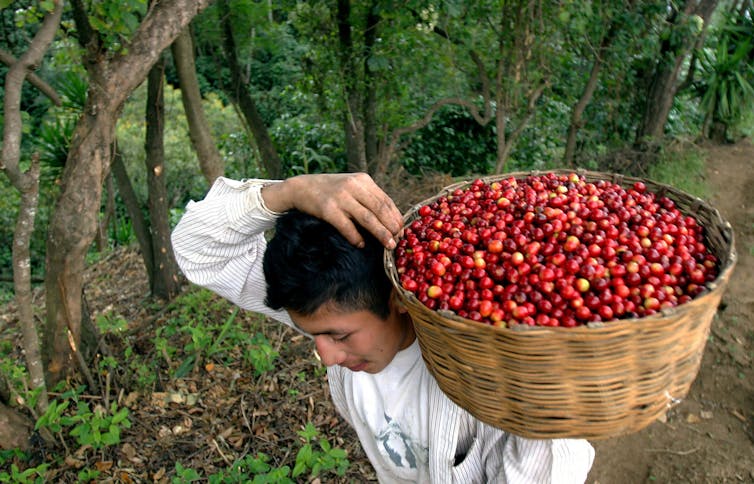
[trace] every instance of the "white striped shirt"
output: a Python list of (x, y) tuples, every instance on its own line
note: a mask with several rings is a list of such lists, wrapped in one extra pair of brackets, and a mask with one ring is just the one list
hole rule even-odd
[[(426, 369), (416, 343), (398, 355), (400, 368), (388, 366), (385, 371), (395, 371), (400, 382), (404, 367), (411, 384), (402, 386), (405, 392), (412, 392), (409, 401), (416, 399), (428, 408), (418, 412), (420, 418), (400, 417), (400, 408), (388, 411), (397, 413), (386, 418), (400, 436), (413, 436), (409, 446), (410, 459), (402, 459), (385, 452), (388, 436), (364, 416), (374, 412), (373, 405), (396, 401), (396, 387), (386, 391), (379, 375), (356, 373), (337, 366), (328, 368), (328, 382), (335, 407), (356, 431), (381, 483), (419, 482), (448, 483), (584, 483), (594, 459), (594, 450), (586, 440), (566, 439), (542, 440), (522, 438), (480, 422), (446, 396)], [(264, 304), (266, 289), (262, 266), (266, 243), (263, 232), (273, 227), (277, 214), (265, 208), (261, 195), (261, 185), (270, 181), (253, 180), (241, 181), (218, 178), (203, 201), (189, 203), (184, 215), (172, 234), (172, 242), (179, 266), (190, 281), (213, 291), (244, 309), (264, 314), (296, 329), (286, 311), (273, 311)]]

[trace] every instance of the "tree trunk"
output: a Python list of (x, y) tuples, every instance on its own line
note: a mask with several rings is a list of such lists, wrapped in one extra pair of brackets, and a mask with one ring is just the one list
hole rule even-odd
[(612, 42), (618, 27), (613, 20), (608, 31), (602, 39), (599, 47), (595, 54), (594, 60), (590, 74), (581, 96), (572, 110), (571, 119), (568, 131), (564, 156), (563, 161), (565, 166), (573, 166), (573, 162), (578, 133), (583, 125), (582, 117), (583, 113), (590, 102), (597, 87), (600, 74), (608, 48)]
[(151, 7), (128, 45), (128, 54), (110, 56), (89, 23), (87, 12), (81, 0), (74, 0), (72, 6), (80, 43), (87, 50), (83, 63), (89, 74), (90, 85), (86, 103), (75, 129), (61, 181), (61, 190), (48, 230), (45, 287), (46, 291), (47, 319), (43, 353), (51, 382), (55, 383), (74, 367), (70, 364), (79, 357), (82, 310), (83, 273), (85, 266), (85, 256), (95, 236), (103, 180), (109, 169), (116, 122), (123, 104), (132, 91), (142, 82), (162, 51), (169, 46), (178, 35), (211, 0), (167, 0), (156, 3)]
[(377, 7), (376, 2), (372, 2), (367, 15), (364, 41), (366, 52), (363, 65), (365, 82), (364, 83), (365, 94), (364, 107), (364, 115), (365, 156), (368, 172), (374, 176), (381, 176), (385, 173), (375, 173), (375, 169), (379, 165), (378, 160), (377, 106), (376, 80), (374, 74), (369, 66), (369, 61), (376, 42), (378, 31), (378, 26), (381, 19), (377, 11)]
[(30, 447), (30, 442), (31, 432), (34, 426), (33, 422), (15, 410), (0, 403), (0, 449), (5, 450), (19, 449), (20, 450), (28, 450)]
[(225, 89), (230, 97), (239, 107), (254, 136), (267, 177), (278, 180), (282, 175), (282, 162), (279, 157), (262, 118), (257, 109), (254, 101), (249, 92), (247, 84), (242, 73), (241, 65), (238, 60), (236, 44), (230, 20), (231, 14), (227, 0), (218, 0), (220, 11), (226, 60), (231, 73), (231, 85)]
[(103, 214), (98, 224), (98, 228), (95, 243), (98, 251), (101, 252), (107, 248), (108, 244), (108, 228), (110, 223), (114, 216), (115, 205), (114, 198), (114, 188), (111, 174), (106, 179), (105, 185), (106, 199), (105, 206), (103, 210)]
[(28, 183), (21, 192), (21, 199), (14, 236), (12, 255), (14, 274), (15, 299), (18, 310), (18, 316), (22, 332), (25, 359), (30, 378), (30, 388), (39, 391), (35, 410), (40, 414), (46, 410), (48, 405), (47, 390), (38, 333), (34, 320), (32, 305), (30, 259), (30, 244), (38, 206), (39, 190), (39, 158), (36, 154), (32, 160), (32, 166), (26, 174)]
[(91, 90), (86, 105), (95, 105), (94, 111), (85, 110), (75, 130), (62, 178), (61, 194), (57, 202), (49, 228), (46, 255), (47, 272), (45, 280), (47, 319), (44, 344), (47, 369), (53, 382), (57, 382), (65, 371), (79, 364), (79, 347), (81, 339), (81, 310), (83, 290), (83, 275), (85, 267), (85, 257), (96, 234), (104, 170), (109, 164), (111, 142), (114, 132), (116, 113), (97, 108), (106, 106), (106, 100), (100, 100), (95, 90)]
[(187, 27), (176, 39), (171, 47), (171, 51), (179, 79), (182, 102), (188, 124), (191, 143), (197, 155), (202, 172), (210, 187), (216, 178), (224, 174), (224, 161), (212, 137), (209, 125), (205, 117), (200, 90), (196, 74), (195, 59), (191, 30)]
[(122, 199), (131, 222), (142, 256), (147, 274), (150, 281), (152, 281), (154, 269), (153, 264), (152, 245), (148, 225), (122, 159), (122, 155), (118, 150), (116, 142), (112, 165), (112, 172), (115, 178), (119, 193)]
[[(13, 185), (20, 193), (21, 197), (12, 250), (14, 288), (23, 340), (24, 351), (32, 389), (40, 391), (35, 408), (36, 412), (44, 412), (48, 406), (47, 390), (38, 334), (33, 317), (31, 289), (30, 246), (38, 204), (39, 186), (39, 158), (37, 154), (33, 155), (30, 168), (24, 173), (19, 166), (23, 128), (21, 113), (21, 93), (25, 79), (40, 62), (53, 40), (61, 20), (64, 1), (55, 2), (53, 11), (46, 13), (41, 25), (25, 52), (9, 69), (6, 75), (4, 89), (3, 112), (4, 118), (2, 155), (0, 159), (0, 167), (7, 175)], [(1, 428), (12, 433), (17, 432), (19, 439), (24, 433), (17, 421), (5, 414), (0, 417)], [(15, 439), (13, 435), (0, 435), (3, 444)]]
[(147, 172), (149, 218), (151, 229), (151, 243), (153, 259), (153, 276), (150, 280), (151, 295), (170, 301), (178, 293), (180, 286), (177, 266), (170, 241), (170, 228), (168, 218), (167, 190), (165, 180), (164, 137), (164, 59), (160, 58), (150, 71), (148, 76), (146, 118), (146, 155), (145, 160)]
[[(532, 88), (532, 91), (527, 94), (527, 107), (521, 111), (521, 117), (515, 129), (507, 136), (505, 132), (507, 125), (506, 117), (508, 116), (508, 109), (504, 108), (506, 102), (504, 101), (499, 104), (496, 113), (497, 145), (497, 157), (495, 169), (495, 174), (500, 174), (504, 172), (506, 163), (514, 146), (533, 117), (536, 111), (536, 104), (538, 100), (549, 85), (547, 81), (542, 81), (540, 85)], [(498, 99), (504, 99), (502, 84), (498, 84)], [(503, 105), (503, 109), (499, 108)]]
[(358, 91), (358, 80), (355, 66), (353, 42), (350, 19), (350, 0), (338, 0), (337, 8), (338, 32), (341, 71), (345, 87), (345, 108), (343, 116), (345, 139), (345, 145), (348, 168), (350, 172), (367, 171), (367, 164), (364, 131), (364, 123), (362, 117), (361, 97)]
[[(681, 34), (681, 29), (690, 30), (689, 26), (684, 24), (688, 17), (698, 15), (703, 21), (701, 35), (706, 28), (719, 0), (687, 0), (681, 13), (675, 9), (668, 15), (667, 22), (670, 26), (671, 31), (676, 29), (677, 35), (670, 35), (662, 42), (654, 75), (648, 91), (642, 119), (637, 130), (636, 142), (640, 145), (645, 143), (647, 139), (660, 139), (664, 134), (664, 129), (679, 85), (678, 80), (684, 61), (694, 44), (696, 37), (692, 34)], [(674, 44), (669, 40), (680, 38)]]

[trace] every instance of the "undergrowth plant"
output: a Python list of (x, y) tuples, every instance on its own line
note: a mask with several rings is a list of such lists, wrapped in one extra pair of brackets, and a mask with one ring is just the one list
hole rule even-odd
[(239, 309), (205, 289), (196, 288), (179, 297), (173, 304), (177, 309), (156, 331), (154, 342), (157, 352), (173, 370), (172, 377), (179, 378), (186, 376), (201, 363), (211, 361), (227, 364), (240, 360), (251, 368), (256, 376), (274, 369), (274, 361), (279, 355), (264, 334), (247, 326), (239, 316)]
[[(64, 439), (63, 434), (66, 430), (68, 435), (74, 437), (79, 446), (88, 446), (95, 450), (99, 450), (105, 447), (119, 444), (122, 430), (131, 427), (128, 408), (119, 408), (116, 402), (112, 402), (109, 409), (97, 404), (92, 409), (87, 402), (79, 398), (82, 388), (73, 391), (65, 392), (60, 398), (52, 401), (43, 415), (40, 416), (35, 425), (35, 431), (44, 428)], [(75, 403), (75, 410), (70, 406)]]
[(332, 446), (328, 440), (324, 438), (312, 423), (308, 422), (304, 428), (298, 433), (302, 440), (302, 444), (297, 453), (294, 468), (284, 465), (275, 467), (268, 454), (260, 453), (253, 455), (249, 454), (237, 460), (229, 467), (208, 476), (204, 477), (195, 469), (185, 467), (179, 461), (175, 465), (175, 474), (172, 480), (172, 484), (200, 481), (216, 484), (237, 483), (241, 482), (255, 484), (292, 484), (304, 481), (309, 482), (323, 475), (331, 475), (344, 476), (349, 464), (345, 450)]

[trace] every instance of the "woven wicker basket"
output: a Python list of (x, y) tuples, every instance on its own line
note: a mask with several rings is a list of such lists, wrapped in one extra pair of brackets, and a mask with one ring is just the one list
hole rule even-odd
[[(735, 264), (734, 236), (730, 225), (707, 203), (674, 188), (647, 180), (614, 174), (576, 171), (588, 181), (606, 180), (625, 186), (642, 180), (649, 190), (670, 197), (682, 213), (694, 216), (705, 229), (706, 242), (721, 263), (719, 275), (708, 287), (708, 291), (689, 302), (648, 317), (570, 328), (528, 327), (524, 329), (500, 328), (458, 317), (453, 313), (430, 310), (399, 284), (392, 251), (385, 251), (385, 270), (413, 319), (416, 333), (427, 367), (449, 398), (483, 422), (521, 436), (532, 438), (571, 438), (604, 439), (638, 431), (650, 424), (685, 397), (698, 372), (710, 325)], [(441, 193), (414, 206), (403, 218), (406, 225), (416, 218), (419, 207), (470, 183), (462, 182), (445, 188)], [(521, 178), (542, 172), (517, 172), (483, 179), (488, 182), (512, 176)], [(574, 170), (551, 170), (556, 173), (570, 173)]]

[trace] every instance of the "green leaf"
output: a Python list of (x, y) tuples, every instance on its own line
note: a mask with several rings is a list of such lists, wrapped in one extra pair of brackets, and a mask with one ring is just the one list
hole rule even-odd
[(108, 432), (102, 435), (102, 443), (108, 446), (118, 444), (120, 441), (120, 428), (116, 425), (111, 425)]
[(307, 470), (307, 466), (304, 462), (299, 462), (297, 458), (297, 461), (293, 469), (292, 473), (292, 477), (297, 477), (302, 474)]
[(194, 363), (196, 358), (195, 355), (191, 355), (185, 359), (180, 366), (176, 371), (174, 377), (177, 378), (181, 378), (185, 376), (193, 369)]
[(128, 414), (128, 408), (124, 407), (113, 415), (112, 420), (112, 424), (117, 424), (124, 421), (127, 418)]
[(306, 442), (309, 442), (317, 436), (318, 432), (315, 426), (311, 422), (307, 422), (304, 429), (297, 433), (303, 438), (304, 438)]
[(343, 459), (347, 457), (347, 453), (344, 449), (338, 448), (333, 448), (333, 449), (329, 451), (329, 455), (334, 458), (337, 459)]

